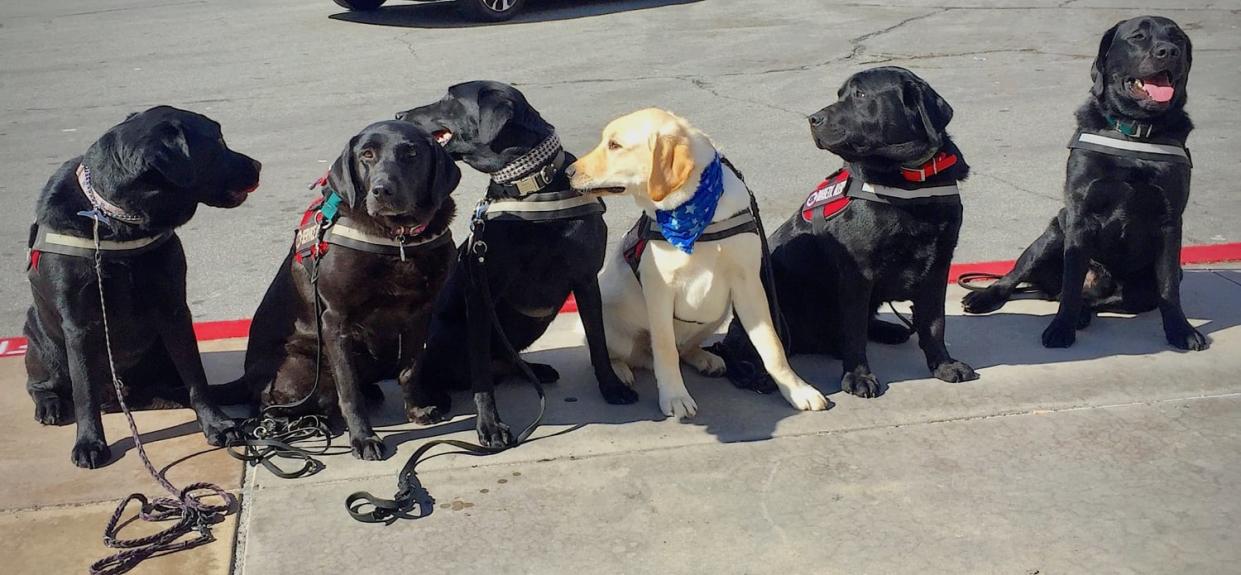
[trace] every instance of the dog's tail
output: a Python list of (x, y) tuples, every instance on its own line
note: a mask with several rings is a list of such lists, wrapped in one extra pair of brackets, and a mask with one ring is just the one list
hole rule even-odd
[(725, 376), (738, 388), (747, 389), (764, 394), (774, 392), (777, 388), (775, 382), (765, 368), (761, 358), (748, 338), (740, 321), (734, 318), (724, 339), (703, 349), (718, 356), (724, 361), (726, 369)]

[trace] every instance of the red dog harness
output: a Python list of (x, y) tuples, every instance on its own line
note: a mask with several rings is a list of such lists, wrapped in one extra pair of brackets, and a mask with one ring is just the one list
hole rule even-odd
[(846, 166), (826, 177), (808, 196), (801, 207), (801, 215), (804, 221), (813, 222), (818, 218), (826, 222), (842, 214), (855, 198), (901, 206), (937, 203), (959, 202), (959, 190), (955, 182), (940, 184), (923, 185), (927, 179), (946, 170), (957, 163), (958, 159), (956, 155), (941, 152), (918, 169), (902, 168), (902, 177), (911, 184), (906, 187), (886, 186), (865, 182), (851, 174)]

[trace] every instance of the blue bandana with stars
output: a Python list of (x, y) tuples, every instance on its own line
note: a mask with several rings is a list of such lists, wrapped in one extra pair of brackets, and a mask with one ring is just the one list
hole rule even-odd
[(685, 203), (672, 210), (656, 210), (656, 218), (662, 230), (662, 234), (668, 242), (687, 254), (692, 253), (694, 244), (711, 222), (723, 191), (722, 167), (720, 158), (718, 153), (702, 172), (699, 183), (694, 195)]

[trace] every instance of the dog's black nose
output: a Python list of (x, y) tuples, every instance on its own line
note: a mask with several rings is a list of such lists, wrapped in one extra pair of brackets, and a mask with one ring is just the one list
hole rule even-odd
[(826, 120), (826, 116), (821, 113), (817, 113), (809, 116), (809, 122), (812, 127), (818, 127), (824, 124)]
[(376, 196), (382, 196), (380, 195), (388, 196), (393, 195), (391, 191), (387, 186), (381, 185), (377, 185), (372, 187), (372, 193)]
[(1165, 42), (1161, 42), (1156, 45), (1153, 50), (1153, 55), (1159, 59), (1169, 59), (1179, 57), (1180, 49), (1174, 44)]

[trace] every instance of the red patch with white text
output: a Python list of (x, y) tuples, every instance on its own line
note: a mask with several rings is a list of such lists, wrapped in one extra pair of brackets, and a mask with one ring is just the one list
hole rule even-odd
[(318, 241), (322, 218), (322, 214), (319, 210), (325, 198), (317, 198), (303, 215), (295, 233), (294, 248), (294, 257), (296, 262), (301, 263), (307, 256), (317, 259), (325, 254), (328, 249), (328, 243)]
[(824, 179), (808, 196), (803, 204), (802, 211), (802, 218), (807, 222), (813, 222), (816, 213), (821, 213), (821, 217), (825, 220), (831, 219), (845, 209), (851, 200), (846, 194), (850, 178), (848, 171), (843, 168)]

